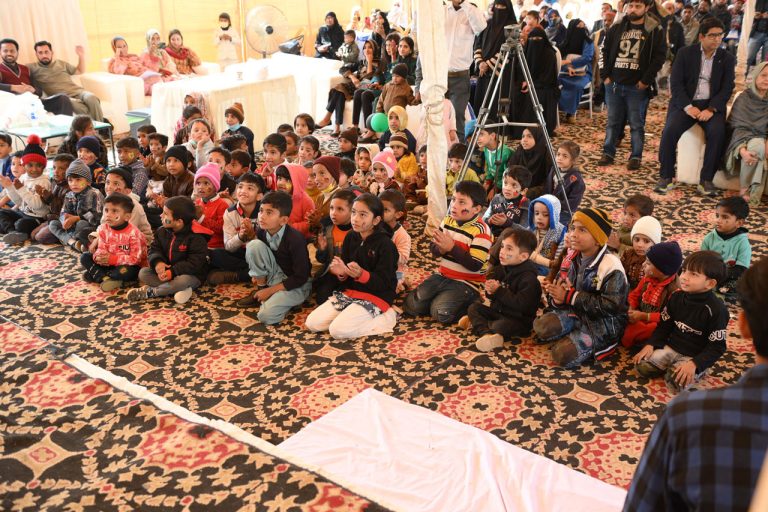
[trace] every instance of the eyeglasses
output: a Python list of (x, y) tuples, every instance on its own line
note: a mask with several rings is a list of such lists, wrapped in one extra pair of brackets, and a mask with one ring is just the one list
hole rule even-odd
[(718, 33), (710, 33), (705, 35), (704, 37), (711, 39), (720, 39), (724, 37), (724, 33), (722, 32)]

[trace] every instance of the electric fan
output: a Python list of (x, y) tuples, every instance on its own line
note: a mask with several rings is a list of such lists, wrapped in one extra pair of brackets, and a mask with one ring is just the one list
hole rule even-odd
[(264, 5), (255, 7), (249, 11), (246, 18), (245, 29), (246, 39), (251, 47), (264, 58), (280, 50), (280, 45), (289, 39), (289, 35), (287, 33), (288, 21), (283, 12), (276, 7), (269, 5)]

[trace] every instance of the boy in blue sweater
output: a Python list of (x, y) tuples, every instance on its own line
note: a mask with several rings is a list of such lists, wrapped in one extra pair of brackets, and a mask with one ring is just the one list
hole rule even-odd
[(527, 168), (517, 165), (513, 165), (504, 172), (501, 192), (495, 195), (491, 201), (488, 208), (483, 217), (486, 222), (491, 227), (494, 237), (498, 237), (505, 228), (511, 227), (517, 224), (525, 228), (528, 226), (528, 207), (529, 201), (525, 195), (532, 178), (532, 174)]
[(749, 205), (740, 195), (721, 199), (717, 204), (716, 211), (715, 229), (706, 235), (702, 243), (701, 250), (705, 251), (709, 250), (717, 252), (721, 256), (727, 267), (727, 277), (718, 289), (729, 300), (734, 298), (736, 283), (743, 272), (751, 265), (751, 248), (748, 236), (748, 230), (743, 226), (749, 213)]

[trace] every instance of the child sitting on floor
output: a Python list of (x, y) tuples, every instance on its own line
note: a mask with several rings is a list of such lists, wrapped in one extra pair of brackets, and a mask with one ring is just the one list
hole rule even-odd
[(315, 210), (308, 215), (309, 231), (313, 235), (319, 233), (322, 229), (321, 222), (328, 216), (330, 208), (330, 200), (334, 192), (338, 189), (338, 185), (340, 170), (340, 158), (333, 156), (323, 156), (316, 159), (313, 164), (311, 173), (315, 186), (319, 193), (315, 200)]
[(150, 124), (141, 126), (137, 130), (137, 137), (139, 144), (139, 150), (141, 157), (145, 158), (151, 154), (151, 150), (149, 144), (149, 135), (157, 133), (156, 127)]
[(77, 158), (81, 160), (88, 166), (96, 180), (95, 183), (98, 188), (103, 186), (105, 175), (105, 167), (106, 163), (102, 164), (98, 159), (99, 152), (101, 151), (101, 140), (96, 136), (84, 136), (79, 139), (76, 145), (77, 151)]
[(351, 229), (351, 211), (354, 200), (357, 196), (350, 190), (337, 190), (331, 198), (329, 218), (329, 222), (324, 224), (324, 231), (319, 234), (316, 240), (316, 249), (315, 257), (317, 261), (323, 265), (315, 275), (313, 282), (317, 304), (321, 304), (329, 299), (339, 282), (335, 276), (327, 270), (334, 257), (340, 256), (344, 239)]
[(263, 142), (263, 153), (264, 163), (256, 171), (257, 174), (261, 175), (264, 180), (268, 190), (272, 191), (276, 190), (276, 179), (274, 172), (278, 166), (285, 163), (286, 140), (284, 136), (277, 133), (272, 133), (265, 138)]
[(306, 184), (308, 177), (308, 173), (302, 166), (291, 164), (285, 164), (278, 166), (275, 174), (277, 179), (277, 190), (288, 193), (292, 198), (292, 209), (289, 218), (289, 225), (301, 233), (306, 238), (310, 237), (308, 217), (315, 208), (315, 204), (305, 191)]
[(239, 134), (246, 138), (247, 150), (251, 156), (254, 152), (254, 132), (242, 124), (244, 121), (244, 112), (243, 105), (236, 101), (234, 104), (225, 110), (225, 121), (227, 128), (222, 134), (222, 138), (236, 134)]
[[(408, 129), (408, 116), (405, 106), (394, 105), (387, 112), (388, 124), (388, 128), (378, 140), (379, 151), (383, 151), (388, 145), (392, 134), (399, 132), (404, 132), (408, 140), (408, 148), (411, 152), (415, 152), (417, 142), (415, 137)], [(362, 140), (359, 142), (374, 142), (371, 140)]]
[(537, 246), (529, 258), (537, 265), (539, 276), (546, 276), (550, 271), (550, 267), (553, 261), (557, 260), (560, 254), (565, 248), (563, 242), (567, 228), (559, 222), (561, 205), (559, 200), (554, 195), (544, 194), (530, 203), (528, 215), (528, 228), (536, 234)]
[(612, 228), (608, 215), (601, 209), (589, 208), (577, 211), (574, 215), (569, 239), (572, 247), (578, 253), (571, 259), (565, 280), (557, 277), (553, 282), (545, 281), (543, 287), (549, 299), (549, 310), (534, 321), (534, 331), (541, 343), (554, 342), (551, 346), (552, 357), (557, 365), (570, 369), (577, 368), (583, 363), (591, 359), (601, 361), (613, 354), (620, 340), (627, 322), (627, 301), (628, 287), (622, 266), (617, 256), (607, 250), (606, 242)]
[(430, 249), (433, 256), (440, 258), (439, 273), (430, 276), (406, 297), (404, 307), (406, 313), (413, 316), (430, 314), (433, 319), (444, 324), (453, 323), (466, 313), (468, 306), (480, 296), (480, 288), (485, 280), (489, 253), (492, 243), (492, 235), (490, 229), (482, 219), (481, 214), (485, 205), (485, 190), (479, 182), (462, 181), (456, 185), (448, 213), (434, 234)]
[(91, 186), (92, 180), (91, 170), (82, 160), (76, 159), (71, 163), (66, 172), (66, 177), (70, 190), (66, 195), (59, 219), (50, 221), (49, 228), (62, 244), (82, 253), (86, 250), (87, 235), (98, 227), (101, 217), (103, 198), (100, 192)]
[(622, 338), (622, 345), (629, 347), (639, 342), (645, 342), (650, 337), (660, 321), (660, 312), (673, 292), (679, 288), (678, 278), (677, 274), (683, 261), (682, 252), (677, 242), (662, 242), (649, 247), (643, 267), (643, 276), (638, 285), (629, 293), (628, 300), (629, 305), (628, 318), (628, 324)]
[(74, 156), (66, 153), (61, 153), (54, 156), (53, 167), (53, 176), (51, 179), (51, 190), (39, 188), (38, 191), (42, 199), (50, 207), (50, 212), (46, 219), (48, 221), (40, 225), (32, 231), (30, 237), (39, 243), (48, 244), (54, 244), (58, 243), (58, 238), (49, 231), (48, 224), (49, 222), (58, 218), (64, 203), (64, 199), (69, 190), (66, 174), (67, 169), (74, 159)]
[(287, 132), (283, 135), (286, 139), (286, 159), (287, 163), (291, 163), (298, 164), (298, 150), (300, 142), (299, 136), (292, 131)]
[[(116, 143), (118, 158), (120, 165), (126, 166), (132, 169), (133, 177), (133, 192), (143, 200), (145, 198), (149, 177), (148, 171), (143, 164), (139, 151), (138, 142), (134, 137), (126, 137)], [(102, 178), (102, 184), (105, 178), (106, 174)]]
[(515, 165), (504, 171), (503, 182), (501, 192), (495, 195), (485, 213), (483, 218), (491, 227), (494, 237), (498, 237), (503, 230), (516, 224), (528, 228), (528, 200), (526, 196), (527, 189), (531, 179), (531, 173), (524, 167)]
[(169, 174), (165, 180), (163, 186), (163, 192), (162, 197), (155, 197), (158, 207), (162, 208), (166, 199), (171, 197), (180, 196), (185, 196), (190, 197), (194, 191), (194, 174), (187, 170), (189, 163), (192, 158), (191, 153), (182, 145), (178, 145), (170, 147), (166, 152), (164, 162)]
[(309, 297), (311, 290), (309, 257), (304, 236), (287, 224), (292, 208), (291, 196), (281, 191), (274, 191), (266, 194), (261, 201), (258, 217), (259, 228), (256, 233), (256, 238), (246, 246), (246, 259), (252, 281), (257, 290), (237, 303), (239, 307), (250, 307), (261, 304), (257, 315), (260, 322), (266, 325), (272, 325), (281, 322), (290, 309), (301, 304)]
[(688, 256), (683, 263), (683, 271), (679, 279), (680, 289), (671, 295), (661, 313), (659, 324), (644, 347), (633, 358), (638, 374), (647, 378), (662, 376), (672, 392), (679, 392), (700, 379), (704, 374), (726, 351), (726, 336), (729, 313), (723, 301), (716, 296), (713, 290), (728, 277), (726, 267), (720, 255), (713, 251), (699, 251)]
[[(564, 141), (557, 150), (555, 164), (560, 170), (560, 178), (553, 167), (550, 172), (545, 183), (544, 193), (553, 195), (558, 198), (562, 206), (560, 213), (560, 221), (564, 226), (570, 224), (570, 216), (577, 211), (582, 200), (586, 187), (584, 180), (579, 169), (576, 164), (580, 155), (580, 147), (573, 141)], [(570, 206), (570, 213), (566, 205)], [(563, 187), (560, 180), (562, 176)]]
[(385, 190), (400, 190), (400, 186), (394, 179), (395, 170), (397, 165), (397, 161), (394, 153), (390, 150), (386, 150), (377, 154), (374, 158), (372, 164), (372, 173), (374, 181), (369, 184), (368, 192), (374, 195), (379, 195)]
[[(0, 174), (1, 177), (4, 177), (9, 179), (11, 183), (26, 173), (24, 164), (22, 162), (23, 151), (18, 151), (10, 155), (10, 177), (6, 174)], [(3, 189), (0, 193), (0, 209), (13, 208), (14, 204), (7, 192)], [(0, 190), (4, 187), (0, 186)]]
[(714, 251), (721, 255), (727, 267), (727, 277), (722, 282), (718, 291), (724, 294), (729, 301), (734, 297), (736, 283), (743, 272), (751, 265), (751, 248), (748, 236), (748, 230), (743, 226), (749, 213), (749, 205), (741, 196), (733, 196), (721, 200), (717, 203), (716, 212), (715, 229), (706, 235), (702, 243), (701, 249)]
[(197, 221), (204, 227), (210, 230), (212, 233), (207, 246), (211, 249), (224, 248), (223, 232), (224, 214), (229, 207), (229, 203), (219, 197), (218, 191), (220, 186), (220, 169), (216, 164), (208, 163), (201, 167), (195, 175), (195, 193), (196, 197), (195, 204)]
[(240, 150), (235, 150), (231, 152), (231, 162), (227, 165), (226, 170), (227, 174), (236, 182), (246, 173), (249, 171), (252, 162), (251, 158), (246, 151)]
[[(151, 225), (137, 195), (132, 192), (132, 173), (131, 168), (120, 166), (109, 170), (106, 177), (105, 188), (106, 195), (117, 194), (122, 194), (128, 196), (133, 202), (134, 206), (131, 212), (130, 223), (138, 229), (145, 237), (147, 245), (151, 244), (154, 236)], [(101, 225), (106, 221), (105, 216), (102, 209)], [(91, 244), (90, 253), (95, 252), (96, 247)], [(89, 238), (95, 239), (95, 233), (90, 233)]]
[(215, 146), (208, 153), (207, 163), (213, 163), (219, 168), (220, 182), (218, 191), (220, 196), (231, 205), (231, 195), (235, 192), (236, 180), (226, 172), (227, 167), (229, 166), (232, 160), (231, 153), (227, 150), (219, 146)]
[(228, 208), (224, 215), (223, 231), (224, 243), (224, 248), (212, 249), (211, 254), (211, 266), (213, 270), (208, 276), (207, 283), (213, 285), (250, 281), (249, 268), (245, 258), (245, 250), (246, 244), (255, 238), (258, 225), (258, 217), (260, 202), (266, 190), (263, 179), (258, 174), (248, 173), (242, 176), (238, 182), (235, 194), (236, 203)]
[(334, 339), (348, 339), (391, 332), (398, 319), (392, 304), (396, 295), (396, 273), (398, 258), (397, 250), (388, 233), (380, 228), (383, 216), (383, 205), (378, 197), (365, 193), (356, 198), (353, 204), (351, 217), (353, 229), (344, 239), (341, 256), (334, 257), (328, 269), (339, 281), (338, 290), (327, 300), (310, 313), (305, 322), (306, 327), (313, 332), (328, 331)]
[(98, 283), (102, 291), (108, 292), (122, 287), (124, 282), (136, 281), (142, 265), (146, 265), (147, 255), (147, 245), (145, 236), (129, 221), (135, 204), (129, 196), (117, 193), (108, 195), (104, 202), (103, 223), (99, 226), (96, 233), (98, 242), (96, 252), (84, 252), (79, 261), (85, 269), (83, 279), (87, 282)]
[(393, 178), (400, 184), (407, 185), (414, 183), (418, 174), (418, 163), (414, 154), (408, 149), (407, 138), (403, 132), (397, 132), (390, 137), (389, 147), (397, 160), (397, 164)]
[(308, 114), (304, 113), (299, 113), (294, 119), (294, 125), (293, 130), (299, 137), (304, 138), (311, 135), (315, 129), (315, 123), (312, 117)]
[(632, 229), (634, 225), (640, 217), (650, 216), (653, 214), (654, 204), (653, 200), (648, 196), (641, 194), (635, 194), (627, 199), (624, 204), (620, 226), (612, 231), (608, 244), (611, 249), (618, 252), (620, 257), (625, 250), (632, 247)]
[(508, 227), (500, 235), (499, 265), (494, 266), (488, 275), (485, 285), (485, 292), (490, 301), (490, 306), (479, 300), (472, 303), (468, 309), (468, 314), (459, 321), (459, 326), (467, 329), (471, 327), (474, 334), (480, 338), (475, 343), (479, 351), (486, 352), (501, 347), (504, 341), (514, 337), (525, 337), (529, 335), (541, 300), (541, 286), (537, 277), (537, 268), (528, 258), (536, 246), (536, 238), (530, 231), (517, 227)]
[(159, 207), (155, 200), (157, 196), (162, 195), (164, 179), (168, 176), (168, 172), (164, 164), (165, 153), (168, 145), (168, 137), (162, 134), (154, 133), (148, 136), (148, 142), (150, 150), (150, 154), (143, 159), (143, 163), (149, 174), (149, 179), (145, 196), (149, 207), (157, 208)]
[(297, 164), (304, 165), (313, 161), (321, 156), (319, 140), (313, 136), (307, 135), (302, 138), (299, 145), (298, 160)]
[(401, 192), (396, 190), (386, 190), (379, 195), (384, 209), (383, 222), (392, 232), (392, 240), (396, 247), (399, 255), (397, 271), (397, 288), (396, 290), (398, 294), (405, 290), (405, 279), (411, 251), (411, 237), (403, 226), (407, 215), (405, 198)]
[(660, 243), (662, 234), (662, 227), (658, 220), (650, 216), (646, 216), (639, 219), (634, 225), (631, 232), (632, 240), (632, 246), (628, 249), (624, 251), (620, 258), (626, 274), (630, 290), (635, 288), (641, 279), (647, 252), (654, 244)]
[[(463, 162), (464, 157), (467, 151), (467, 146), (460, 143), (456, 143), (449, 148), (448, 155), (448, 167), (446, 175), (446, 196), (450, 199), (453, 194), (453, 190), (459, 175)], [(480, 183), (480, 179), (472, 168), (467, 167), (462, 181), (468, 181)]]
[(212, 132), (210, 124), (205, 119), (199, 118), (189, 122), (188, 126), (189, 136), (188, 140), (184, 145), (189, 152), (193, 154), (194, 167), (199, 168), (207, 163), (208, 153), (214, 146), (212, 139)]
[(337, 157), (342, 158), (346, 158), (354, 160), (358, 141), (358, 134), (356, 129), (351, 128), (341, 132), (339, 136), (339, 147), (340, 151), (336, 154)]
[(150, 298), (173, 295), (176, 303), (184, 304), (192, 297), (194, 289), (198, 288), (207, 275), (208, 257), (207, 237), (213, 233), (195, 222), (196, 208), (190, 197), (178, 196), (166, 199), (162, 215), (162, 227), (157, 230), (148, 254), (149, 267), (142, 268), (139, 273), (139, 280), (143, 286), (129, 290), (125, 298), (132, 303)]
[(477, 147), (482, 149), (484, 162), (483, 175), (484, 173), (484, 185), (487, 191), (487, 196), (489, 200), (503, 187), (503, 174), (513, 153), (511, 149), (505, 145), (502, 145), (499, 139), (499, 130), (495, 127), (485, 127), (481, 129), (477, 138)]

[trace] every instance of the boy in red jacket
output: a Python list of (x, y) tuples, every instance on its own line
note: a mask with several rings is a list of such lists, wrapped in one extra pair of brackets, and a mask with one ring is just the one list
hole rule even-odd
[(145, 236), (133, 225), (129, 222), (134, 208), (133, 200), (125, 194), (115, 193), (110, 195), (104, 200), (103, 215), (103, 222), (97, 229), (98, 246), (94, 253), (86, 252), (82, 254), (80, 261), (85, 270), (82, 278), (88, 282), (99, 283), (102, 290), (106, 292), (123, 287), (124, 282), (136, 281), (141, 267), (147, 263), (147, 248)]

